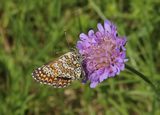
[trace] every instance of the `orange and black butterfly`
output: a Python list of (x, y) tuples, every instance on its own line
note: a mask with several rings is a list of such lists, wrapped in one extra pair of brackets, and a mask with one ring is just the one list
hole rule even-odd
[(33, 78), (37, 81), (43, 84), (51, 85), (52, 86), (56, 88), (63, 88), (68, 86), (75, 80), (76, 80), (80, 79), (83, 72), (82, 73), (82, 68), (79, 54), (77, 52), (73, 51), (71, 52), (69, 52), (61, 56), (56, 60), (47, 64), (44, 65), (34, 70), (34, 72), (32, 74)]

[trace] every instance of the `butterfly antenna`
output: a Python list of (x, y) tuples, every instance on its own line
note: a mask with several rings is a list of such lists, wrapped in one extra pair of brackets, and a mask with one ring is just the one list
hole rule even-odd
[(70, 45), (68, 40), (67, 37), (67, 32), (65, 30), (65, 37), (67, 44), (68, 47), (70, 51), (76, 51), (76, 47), (74, 46), (75, 47), (71, 47), (71, 45)]
[(67, 33), (65, 29), (64, 33), (66, 42), (67, 42), (67, 47), (70, 49), (71, 48), (69, 44), (69, 42), (67, 38)]

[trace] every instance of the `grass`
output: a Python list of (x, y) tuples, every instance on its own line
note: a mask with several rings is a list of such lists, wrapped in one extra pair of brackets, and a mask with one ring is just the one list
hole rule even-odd
[(116, 77), (105, 81), (100, 85), (94, 89), (89, 88), (89, 84), (84, 85), (77, 81), (67, 88), (63, 89), (55, 89), (49, 86), (41, 85), (35, 81), (31, 76), (32, 70), (47, 62), (53, 60), (75, 46), (79, 33), (83, 32), (87, 33), (90, 28), (96, 28), (97, 22), (102, 22), (106, 18), (112, 20), (117, 25), (118, 29), (119, 35), (126, 35), (128, 40), (127, 46), (127, 56), (129, 60), (128, 64), (148, 76), (155, 84), (159, 85), (160, 81), (160, 59), (160, 36), (159, 31), (160, 19), (159, 12), (160, 14), (159, 0), (136, 0), (132, 1), (126, 0), (103, 0), (99, 1), (93, 0), (76, 1), (68, 0), (44, 0), (46, 1), (34, 0), (23, 1), (17, 0), (2, 0), (0, 3), (0, 115), (14, 115), (33, 114), (38, 115), (49, 114), (67, 114), (71, 115), (78, 114), (82, 114), (99, 115), (104, 114), (108, 115), (112, 114), (117, 115), (160, 115), (159, 103), (152, 90), (145, 82), (134, 74), (126, 70)]

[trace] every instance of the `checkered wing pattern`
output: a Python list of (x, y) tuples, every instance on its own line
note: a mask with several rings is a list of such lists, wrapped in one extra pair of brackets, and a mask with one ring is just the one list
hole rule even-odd
[(37, 81), (43, 84), (51, 85), (56, 88), (63, 88), (68, 86), (75, 80), (76, 80), (80, 79), (82, 71), (81, 65), (80, 62), (79, 57), (76, 52), (68, 52), (60, 57), (56, 60), (47, 64), (43, 65), (43, 66), (36, 69), (34, 71), (32, 74), (33, 78)]

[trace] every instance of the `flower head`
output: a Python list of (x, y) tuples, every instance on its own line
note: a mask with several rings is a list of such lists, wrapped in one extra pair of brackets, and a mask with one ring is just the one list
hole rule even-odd
[(80, 54), (83, 58), (82, 65), (84, 69), (86, 76), (84, 77), (86, 77), (85, 81), (89, 80), (91, 82), (90, 87), (93, 88), (97, 86), (97, 84), (110, 77), (114, 77), (115, 75), (119, 74), (121, 70), (124, 70), (125, 62), (127, 61), (126, 56), (126, 48), (125, 50), (126, 38), (124, 37), (119, 37), (117, 33), (117, 29), (115, 25), (109, 21), (107, 20), (105, 20), (104, 25), (103, 27), (101, 23), (97, 24), (97, 26), (98, 30), (94, 32), (93, 30), (90, 30), (87, 35), (83, 33), (80, 34), (80, 39), (77, 43), (77, 48)]

